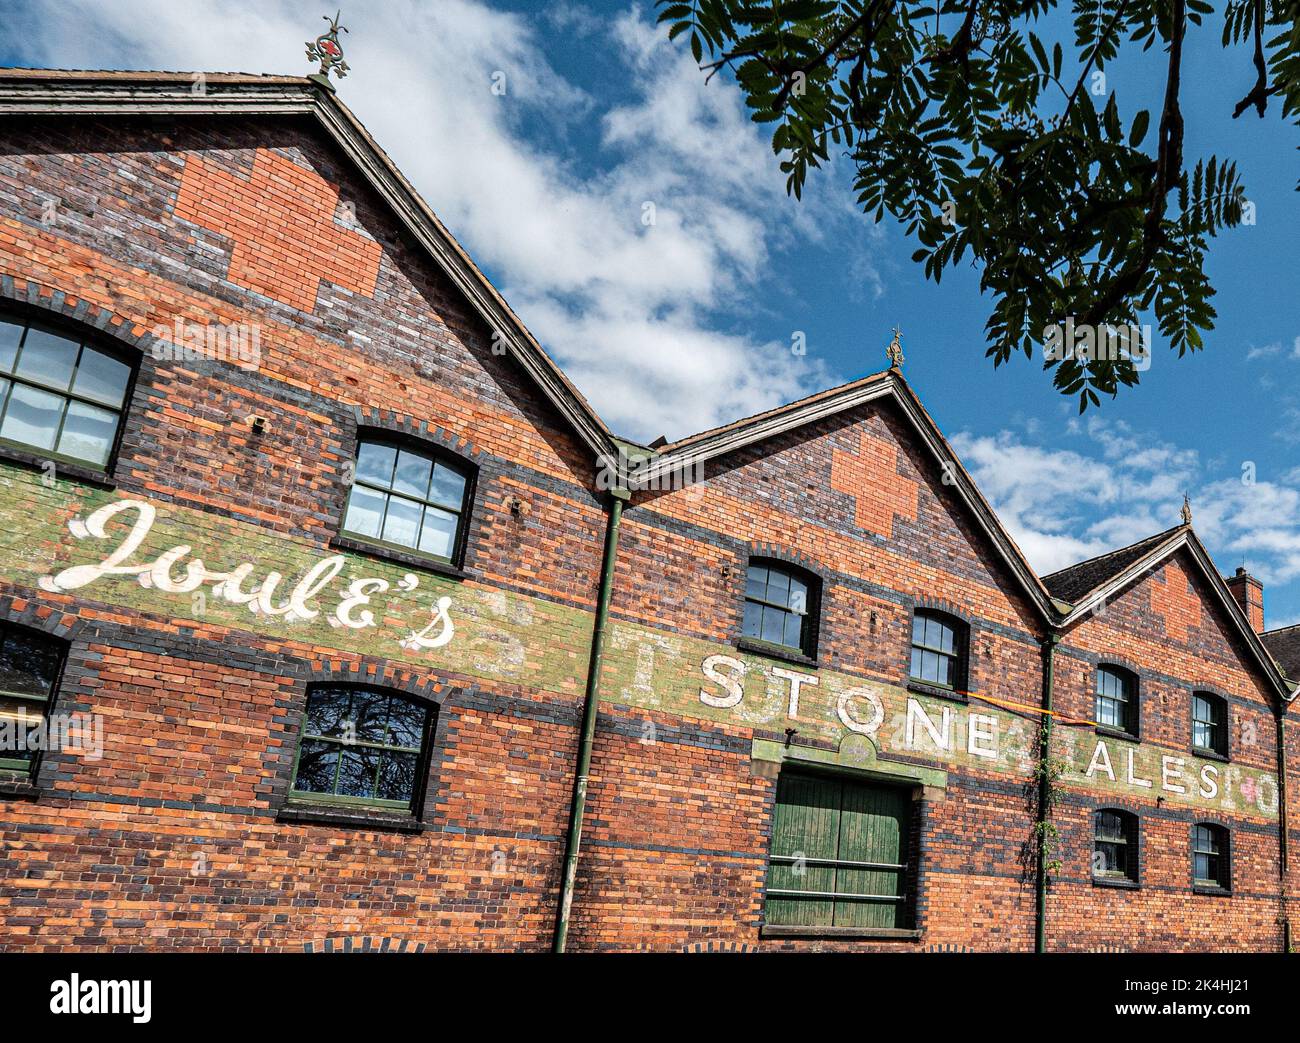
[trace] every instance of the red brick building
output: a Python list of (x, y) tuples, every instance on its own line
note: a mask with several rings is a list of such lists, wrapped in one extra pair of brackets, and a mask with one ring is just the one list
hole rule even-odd
[(1042, 579), (1025, 562), (896, 368), (671, 445), (644, 448), (616, 437), (575, 390), (387, 157), (331, 92), (300, 78), (161, 74), (10, 72), (0, 74), (0, 932), (4, 949), (548, 949), (836, 948), (902, 950), (1278, 950), (1290, 944), (1287, 779), (1300, 758), (1289, 708), (1299, 670), (1288, 631), (1263, 636), (1262, 592), (1249, 576), (1221, 579), (1189, 524)]

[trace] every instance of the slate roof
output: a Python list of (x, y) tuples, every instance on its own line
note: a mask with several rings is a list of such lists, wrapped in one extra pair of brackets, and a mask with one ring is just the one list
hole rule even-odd
[(1263, 644), (1277, 662), (1286, 676), (1293, 681), (1300, 680), (1300, 624), (1261, 633), (1260, 637)]
[(1126, 546), (1080, 562), (1043, 577), (1042, 581), (1054, 598), (1070, 603), (1074, 603), (1093, 590), (1108, 582), (1180, 530), (1180, 525)]

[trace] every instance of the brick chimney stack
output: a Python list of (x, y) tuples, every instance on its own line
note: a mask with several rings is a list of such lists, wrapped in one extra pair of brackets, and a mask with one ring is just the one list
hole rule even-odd
[(1244, 568), (1238, 567), (1232, 577), (1226, 578), (1225, 582), (1255, 631), (1258, 633), (1264, 631), (1263, 590), (1262, 583), (1246, 572)]

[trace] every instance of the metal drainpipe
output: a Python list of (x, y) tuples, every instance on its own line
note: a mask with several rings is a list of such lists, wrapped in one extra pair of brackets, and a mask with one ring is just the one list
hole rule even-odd
[(1048, 823), (1048, 805), (1050, 797), (1050, 781), (1046, 768), (1049, 756), (1052, 730), (1054, 651), (1060, 636), (1054, 633), (1044, 639), (1042, 645), (1044, 658), (1043, 675), (1043, 704), (1044, 714), (1040, 737), (1039, 759), (1040, 769), (1038, 796), (1037, 821), (1039, 826), (1036, 859), (1036, 920), (1035, 953), (1046, 953), (1046, 909), (1047, 887), (1046, 863), (1043, 828)]
[(1277, 720), (1276, 739), (1279, 775), (1279, 835), (1280, 847), (1279, 854), (1281, 913), (1281, 922), (1283, 937), (1283, 952), (1291, 952), (1291, 927), (1289, 919), (1289, 849), (1288, 826), (1288, 782), (1285, 715), (1287, 709), (1284, 703)]
[(631, 497), (627, 489), (615, 488), (610, 490), (611, 499), (602, 560), (597, 607), (592, 637), (574, 789), (571, 803), (558, 911), (552, 949), (557, 954), (565, 951), (580, 848), (592, 750), (597, 716), (599, 684), (603, 660), (604, 634), (611, 595), (621, 518), (624, 502)]

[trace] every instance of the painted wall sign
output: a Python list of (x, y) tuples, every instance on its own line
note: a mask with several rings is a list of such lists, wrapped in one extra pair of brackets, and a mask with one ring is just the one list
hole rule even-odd
[(251, 631), (272, 638), (406, 662), (453, 673), (517, 682), (560, 693), (582, 690), (591, 616), (580, 610), (455, 581), (359, 554), (321, 552), (320, 544), (204, 512), (59, 481), (46, 482), (40, 474), (0, 464), (0, 576), (17, 585), (175, 618)]
[[(104, 541), (109, 548), (99, 562), (75, 565), (38, 578), (40, 588), (57, 594), (79, 590), (111, 576), (132, 576), (141, 587), (167, 594), (191, 594), (207, 586), (212, 598), (239, 606), (264, 619), (282, 616), (288, 622), (312, 620), (322, 613), (317, 604), (328, 600), (334, 607), (326, 616), (329, 625), (357, 630), (378, 625), (371, 606), (375, 598), (389, 591), (392, 584), (382, 577), (364, 576), (350, 580), (340, 593), (334, 584), (347, 563), (345, 555), (331, 555), (313, 563), (290, 588), (280, 570), (269, 570), (249, 589), (244, 589), (258, 568), (255, 563), (244, 561), (227, 570), (212, 570), (185, 544), (173, 545), (149, 560), (140, 561), (141, 548), (150, 535), (156, 519), (156, 507), (145, 501), (129, 499), (103, 505), (84, 520), (76, 516), (67, 523), (70, 534), (79, 541)], [(455, 632), (450, 613), (451, 597), (443, 595), (434, 601), (430, 618), (420, 630), (413, 630), (397, 643), (409, 652), (438, 648), (451, 642)], [(420, 578), (408, 571), (397, 584), (395, 589), (411, 593), (419, 587)], [(115, 536), (107, 526), (120, 515), (128, 517), (129, 528)], [(174, 571), (183, 567), (182, 576)]]
[[(403, 661), (434, 670), (562, 694), (576, 701), (584, 684), (592, 621), (589, 611), (474, 583), (414, 572), (364, 555), (322, 553), (319, 544), (213, 514), (57, 481), (47, 485), (33, 472), (0, 464), (0, 566), (7, 581), (25, 587), (250, 631), (272, 638)], [(973, 700), (964, 705), (836, 671), (801, 669), (713, 642), (616, 618), (610, 625), (602, 686), (604, 699), (629, 706), (780, 734), (788, 727), (798, 728), (799, 740), (870, 742), (879, 753), (941, 768), (965, 768), (1025, 778), (1033, 771), (1038, 720)], [(1067, 761), (1066, 783), (1143, 800), (1158, 794), (1177, 804), (1275, 820), (1279, 809), (1276, 777), (1248, 766), (1205, 761), (1188, 753), (1098, 736), (1092, 729), (1059, 728), (1055, 751)], [(998, 690), (998, 698), (1032, 704), (1033, 698)]]
[[(1038, 717), (1011, 712), (973, 699), (968, 705), (914, 693), (905, 688), (830, 671), (797, 669), (736, 650), (720, 652), (714, 644), (674, 635), (645, 636), (644, 628), (618, 621), (613, 626), (604, 684), (607, 696), (629, 704), (775, 732), (797, 727), (800, 740), (842, 741), (847, 734), (867, 737), (880, 753), (931, 764), (1029, 776), (1036, 758)], [(1064, 783), (1118, 796), (1148, 799), (1158, 794), (1171, 803), (1276, 820), (1280, 793), (1275, 775), (1251, 767), (1205, 760), (1188, 753), (1098, 735), (1092, 728), (1056, 728), (1053, 751), (1065, 761)], [(1000, 699), (1032, 704), (1033, 698), (998, 692)]]

